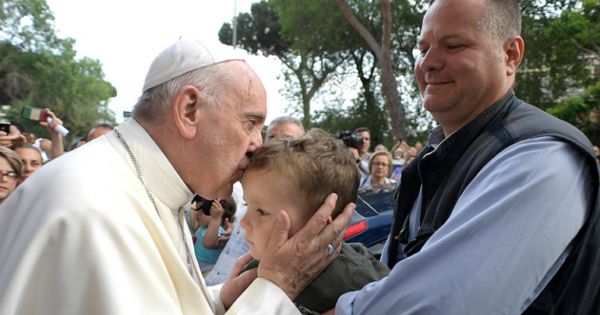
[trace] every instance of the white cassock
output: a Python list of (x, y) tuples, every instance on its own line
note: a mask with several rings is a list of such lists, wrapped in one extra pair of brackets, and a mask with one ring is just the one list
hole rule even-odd
[[(151, 138), (135, 120), (130, 119), (118, 128), (138, 163), (149, 193), (140, 180), (132, 159), (114, 131), (45, 165), (18, 188), (0, 207), (0, 315), (17, 314), (108, 314), (112, 315), (153, 314), (221, 314), (225, 312), (218, 296), (219, 287), (206, 287), (199, 270), (181, 207), (192, 198), (192, 194), (165, 156)], [(267, 280), (257, 278), (226, 314), (294, 314), (298, 312), (284, 292)], [(149, 195), (154, 199), (156, 209)]]

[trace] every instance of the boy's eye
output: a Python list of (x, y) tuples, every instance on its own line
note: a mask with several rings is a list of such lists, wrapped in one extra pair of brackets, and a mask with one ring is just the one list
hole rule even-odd
[(263, 210), (259, 208), (259, 209), (256, 210), (259, 215), (262, 216), (268, 215), (268, 213)]

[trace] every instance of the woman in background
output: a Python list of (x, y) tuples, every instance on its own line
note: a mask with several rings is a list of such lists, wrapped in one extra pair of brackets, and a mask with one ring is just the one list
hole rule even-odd
[(392, 164), (392, 158), (390, 153), (386, 151), (377, 151), (372, 154), (369, 161), (369, 175), (361, 180), (358, 192), (371, 191), (377, 192), (382, 189), (394, 189), (396, 182), (389, 177), (390, 171)]
[(18, 154), (12, 150), (7, 148), (3, 146), (0, 146), (0, 204), (14, 191), (17, 186), (21, 173), (22, 165), (21, 160)]

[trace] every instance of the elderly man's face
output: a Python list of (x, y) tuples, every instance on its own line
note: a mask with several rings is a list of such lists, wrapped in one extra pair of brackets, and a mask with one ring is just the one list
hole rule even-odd
[(193, 179), (197, 181), (192, 187), (193, 190), (208, 199), (222, 198), (231, 194), (233, 184), (240, 179), (248, 163), (248, 156), (262, 145), (261, 132), (266, 115), (266, 93), (260, 80), (245, 62), (237, 61), (227, 62), (238, 76), (238, 80), (225, 84), (220, 91), (223, 95), (219, 105), (210, 104), (203, 111), (201, 126), (203, 135), (201, 136), (198, 155), (202, 157), (198, 162), (200, 178)]

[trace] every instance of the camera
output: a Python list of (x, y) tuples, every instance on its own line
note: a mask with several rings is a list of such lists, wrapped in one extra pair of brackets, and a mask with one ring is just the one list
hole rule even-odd
[(201, 208), (196, 208), (197, 210), (201, 210), (205, 215), (209, 216), (211, 211), (210, 211), (213, 201), (214, 200), (209, 200), (202, 197), (198, 195), (195, 195), (192, 201), (192, 203), (202, 203)]
[(0, 131), (2, 131), (6, 133), (8, 135), (10, 133), (10, 129), (11, 123), (9, 122), (0, 122)]
[(358, 150), (362, 148), (363, 144), (363, 140), (362, 136), (351, 133), (353, 132), (347, 131), (342, 131), (338, 133), (338, 139), (342, 140), (342, 141), (347, 147), (354, 148)]

